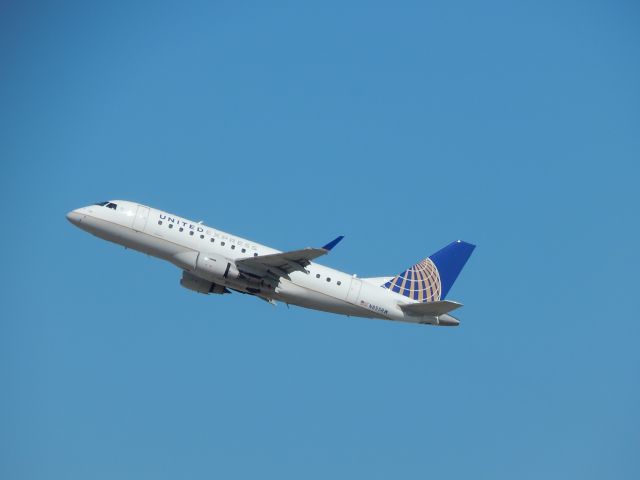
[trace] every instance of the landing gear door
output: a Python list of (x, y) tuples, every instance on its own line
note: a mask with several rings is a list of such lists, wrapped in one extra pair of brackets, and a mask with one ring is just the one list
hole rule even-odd
[(138, 206), (136, 212), (133, 226), (134, 230), (143, 232), (146, 227), (147, 222), (149, 215), (149, 208), (144, 206)]

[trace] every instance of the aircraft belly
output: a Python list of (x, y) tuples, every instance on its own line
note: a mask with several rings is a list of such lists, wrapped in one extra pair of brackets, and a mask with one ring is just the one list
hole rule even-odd
[(320, 292), (299, 286), (289, 281), (282, 280), (275, 292), (274, 298), (283, 302), (307, 308), (341, 314), (345, 315), (372, 318), (384, 318), (372, 312), (348, 303), (342, 300)]
[(147, 254), (174, 262), (173, 259), (192, 250), (169, 241), (136, 231), (131, 228), (93, 217), (87, 216), (83, 222), (82, 228), (86, 230), (100, 238)]

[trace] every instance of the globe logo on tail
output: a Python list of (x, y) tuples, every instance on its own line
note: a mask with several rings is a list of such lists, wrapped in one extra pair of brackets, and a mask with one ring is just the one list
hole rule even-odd
[(401, 273), (383, 285), (383, 287), (420, 302), (425, 302), (440, 301), (442, 290), (440, 276), (437, 268), (431, 258), (427, 258)]

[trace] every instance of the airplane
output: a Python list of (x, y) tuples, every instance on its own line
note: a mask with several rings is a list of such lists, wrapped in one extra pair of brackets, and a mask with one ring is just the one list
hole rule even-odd
[(203, 294), (226, 294), (232, 291), (252, 295), (273, 304), (279, 302), (317, 310), (351, 316), (442, 326), (458, 326), (460, 321), (448, 313), (463, 305), (445, 298), (476, 246), (458, 239), (395, 276), (362, 278), (318, 264), (313, 260), (330, 252), (344, 237), (340, 236), (321, 247), (283, 252), (164, 211), (130, 201), (114, 200), (101, 202), (73, 210), (65, 216), (74, 225), (100, 238), (170, 262), (182, 270), (181, 286)]

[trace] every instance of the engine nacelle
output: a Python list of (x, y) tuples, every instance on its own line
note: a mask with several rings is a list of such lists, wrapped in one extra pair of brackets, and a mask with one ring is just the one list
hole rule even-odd
[(183, 287), (200, 293), (207, 294), (211, 293), (220, 294), (229, 293), (229, 291), (223, 286), (201, 278), (184, 270), (180, 283)]
[(197, 260), (196, 272), (203, 277), (213, 280), (219, 279), (224, 282), (228, 281), (232, 281), (240, 277), (240, 273), (233, 261), (218, 255), (200, 253)]

